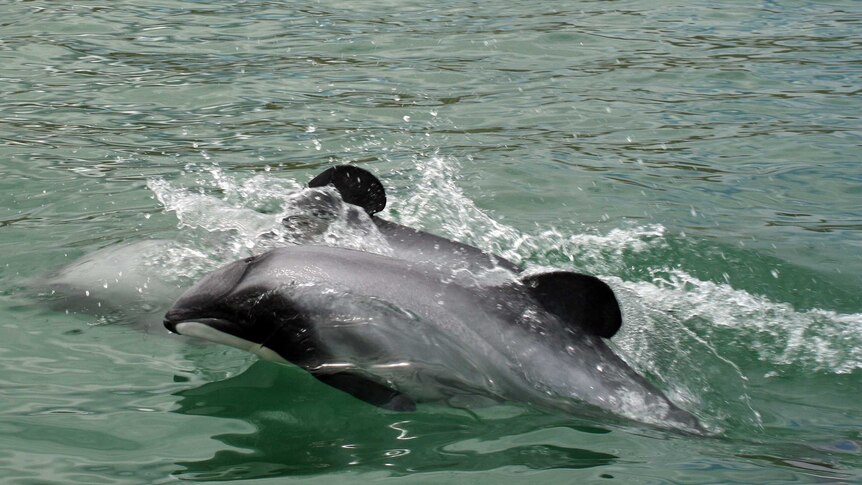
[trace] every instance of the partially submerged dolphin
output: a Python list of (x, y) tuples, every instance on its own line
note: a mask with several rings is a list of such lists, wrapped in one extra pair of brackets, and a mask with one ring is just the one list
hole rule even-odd
[[(375, 215), (386, 206), (385, 190), (379, 179), (365, 169), (350, 165), (339, 165), (327, 169), (312, 179), (305, 190), (285, 195), (283, 216), (270, 216), (245, 209), (246, 226), (260, 229), (260, 234), (244, 234), (266, 249), (281, 245), (316, 242), (315, 238), (326, 232), (342, 232), (353, 237), (364, 238), (372, 246), (379, 241), (392, 256), (436, 267), (465, 270), (469, 278), (493, 269), (516, 273), (521, 269), (506, 259), (484, 252), (477, 248), (383, 219)], [(192, 284), (189, 278), (172, 269), (170, 264), (181, 264), (210, 269), (216, 266), (206, 259), (205, 254), (183, 246), (172, 240), (158, 239), (140, 241), (108, 247), (82, 257), (33, 283), (57, 308), (92, 315), (111, 320), (130, 321), (151, 332), (163, 332), (161, 316), (176, 296)], [(273, 226), (266, 227), (268, 216)]]
[[(329, 168), (312, 179), (308, 184), (308, 188), (334, 186), (343, 201), (362, 208), (369, 216), (392, 250), (393, 256), (415, 262), (422, 262), (469, 270), (474, 273), (486, 270), (501, 268), (515, 273), (522, 271), (520, 267), (507, 259), (481, 250), (475, 247), (448, 239), (417, 229), (408, 227), (382, 218), (376, 215), (385, 208), (387, 201), (383, 184), (370, 172), (354, 165), (340, 165)], [(284, 222), (290, 224), (289, 217)]]
[(620, 309), (611, 288), (594, 277), (568, 272), (555, 272), (530, 276), (497, 286), (467, 285), (440, 268), (365, 252), (321, 246), (293, 246), (233, 262), (213, 272), (183, 294), (165, 316), (164, 326), (175, 333), (202, 338), (247, 350), (269, 360), (297, 365), (323, 382), (367, 402), (389, 409), (411, 410), (417, 401), (456, 400), (469, 396), (526, 402), (544, 408), (584, 413), (584, 402), (636, 420), (694, 431), (703, 430), (695, 417), (677, 406), (609, 349), (604, 340), (620, 329)]
[[(174, 241), (162, 239), (153, 239), (107, 247), (81, 257), (69, 264), (47, 275), (32, 279), (31, 284), (42, 299), (54, 307), (69, 313), (82, 313), (109, 321), (133, 323), (148, 332), (166, 333), (161, 323), (163, 314), (175, 298), (193, 284), (194, 280), (187, 277), (169, 276), (165, 264), (172, 254), (182, 254), (184, 248)], [(179, 258), (170, 262), (177, 264), (190, 262)]]

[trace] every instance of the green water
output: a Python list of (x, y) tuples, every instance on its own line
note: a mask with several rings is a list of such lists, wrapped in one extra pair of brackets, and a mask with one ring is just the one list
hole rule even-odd
[[(862, 480), (862, 172), (858, 161), (862, 139), (862, 5), (855, 1), (808, 2), (508, 2), (229, 2), (120, 0), (98, 4), (33, 1), (0, 4), (0, 483), (172, 483), (180, 481), (482, 483), (856, 483)], [(177, 240), (187, 253), (160, 269), (159, 278), (192, 280), (230, 256), (249, 250), (239, 229), (250, 210), (265, 213), (278, 209), (278, 192), (296, 188), (333, 163), (356, 163), (380, 175), (390, 195), (385, 217), (475, 245), (533, 266), (568, 268), (600, 275), (614, 287), (623, 303), (626, 323), (614, 342), (617, 353), (705, 423), (710, 436), (692, 436), (629, 421), (547, 414), (519, 402), (468, 411), (425, 403), (414, 413), (383, 412), (325, 387), (300, 370), (260, 361), (236, 349), (197, 345), (140, 331), (134, 325), (58, 310), (33, 297), (33, 280), (96, 250), (158, 238)]]

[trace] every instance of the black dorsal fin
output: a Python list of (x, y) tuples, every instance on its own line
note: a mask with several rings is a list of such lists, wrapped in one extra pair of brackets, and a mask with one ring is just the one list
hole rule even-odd
[(618, 302), (611, 288), (604, 282), (593, 276), (563, 271), (557, 271), (527, 276), (522, 278), (522, 282), (545, 310), (555, 315), (568, 325), (575, 326), (591, 334), (610, 339), (621, 328), (622, 318)]
[(309, 182), (308, 187), (322, 187), (331, 184), (337, 189), (345, 202), (362, 207), (370, 216), (384, 209), (386, 205), (386, 198), (384, 186), (375, 176), (368, 171), (359, 167), (351, 165), (338, 165), (328, 169), (318, 175)]

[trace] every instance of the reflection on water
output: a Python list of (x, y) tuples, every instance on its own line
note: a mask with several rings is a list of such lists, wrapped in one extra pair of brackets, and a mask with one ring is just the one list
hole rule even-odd
[[(184, 469), (176, 474), (179, 478), (197, 480), (229, 480), (324, 473), (328, 470), (383, 469), (393, 476), (440, 469), (463, 471), (479, 471), (511, 466), (531, 469), (584, 468), (606, 465), (617, 461), (617, 456), (603, 451), (584, 449), (531, 436), (538, 429), (554, 429), (558, 433), (578, 435), (571, 443), (590, 443), (589, 435), (603, 435), (612, 431), (591, 425), (580, 426), (570, 418), (539, 415), (525, 416), (528, 410), (521, 410), (515, 418), (487, 419), (468, 412), (425, 406), (413, 414), (382, 411), (323, 385), (299, 369), (257, 361), (238, 376), (175, 393), (179, 397), (177, 413), (240, 420), (253, 425), (254, 432), (246, 434), (224, 434), (213, 437), (227, 446), (207, 460), (177, 463)], [(447, 413), (441, 420), (440, 412)]]

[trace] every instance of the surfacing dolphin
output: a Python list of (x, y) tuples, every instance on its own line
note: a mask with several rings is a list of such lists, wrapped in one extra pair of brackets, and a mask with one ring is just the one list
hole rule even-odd
[(566, 272), (539, 274), (493, 286), (469, 285), (449, 277), (444, 269), (364, 252), (322, 246), (293, 246), (233, 262), (213, 272), (183, 294), (165, 316), (164, 325), (172, 332), (217, 342), (253, 352), (264, 359), (297, 365), (323, 382), (374, 405), (393, 410), (411, 410), (418, 402), (477, 397), (499, 401), (521, 401), (543, 408), (583, 413), (592, 405), (632, 419), (697, 432), (703, 431), (696, 417), (673, 404), (662, 392), (632, 369), (608, 347), (603, 338), (610, 338), (621, 326), (620, 308), (610, 287), (594, 277)]
[[(270, 248), (280, 245), (318, 243), (321, 235), (327, 232), (364, 240), (353, 243), (374, 245), (381, 240), (393, 256), (435, 266), (464, 269), (472, 275), (498, 267), (514, 273), (521, 270), (513, 263), (470, 246), (386, 220), (374, 215), (386, 206), (385, 190), (380, 180), (364, 169), (349, 164), (329, 168), (312, 179), (307, 189), (285, 195), (283, 216), (272, 218), (271, 227), (266, 227), (268, 216), (244, 208), (247, 226), (260, 228), (261, 234), (250, 233), (243, 235), (256, 241), (259, 247)], [(130, 321), (148, 331), (162, 332), (161, 317), (175, 297), (191, 285), (189, 278), (181, 277), (170, 267), (171, 263), (186, 264), (191, 258), (196, 266), (207, 267), (207, 261), (197, 257), (197, 251), (185, 247), (172, 240), (157, 239), (140, 241), (107, 247), (82, 257), (44, 277), (34, 279), (32, 285), (57, 308), (120, 321)]]
[[(336, 189), (344, 202), (364, 209), (392, 250), (393, 256), (415, 262), (422, 262), (454, 268), (461, 268), (477, 273), (482, 271), (501, 268), (514, 273), (521, 272), (521, 267), (502, 257), (483, 251), (478, 248), (384, 219), (376, 215), (385, 208), (387, 201), (383, 184), (372, 174), (366, 170), (353, 165), (337, 165), (329, 168), (312, 179), (308, 184), (309, 189), (332, 186)], [(290, 225), (290, 218), (285, 218), (285, 224)], [(320, 196), (325, 199), (326, 195)]]

